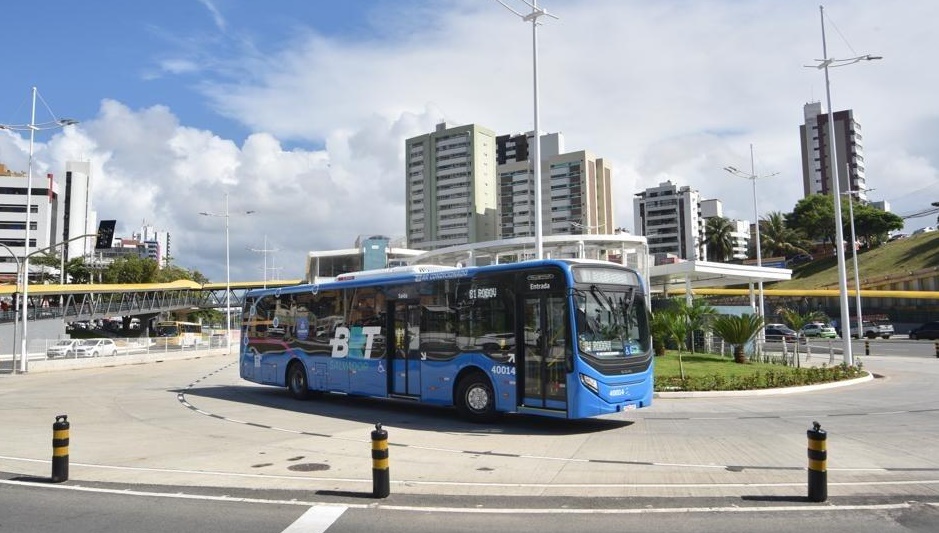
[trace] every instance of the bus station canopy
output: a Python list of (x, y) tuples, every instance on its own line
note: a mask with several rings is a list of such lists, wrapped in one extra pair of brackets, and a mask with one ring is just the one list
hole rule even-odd
[(768, 282), (783, 281), (791, 279), (792, 270), (772, 267), (723, 263), (703, 261), (684, 261), (675, 263), (652, 266), (649, 270), (649, 280), (651, 292), (667, 292), (675, 286), (684, 286), (687, 292), (697, 288), (710, 288), (752, 284), (760, 282)]

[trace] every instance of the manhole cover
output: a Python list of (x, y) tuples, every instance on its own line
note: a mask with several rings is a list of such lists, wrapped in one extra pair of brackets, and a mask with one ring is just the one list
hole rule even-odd
[(327, 470), (330, 468), (328, 464), (314, 463), (303, 463), (289, 466), (287, 470), (304, 472), (321, 471)]

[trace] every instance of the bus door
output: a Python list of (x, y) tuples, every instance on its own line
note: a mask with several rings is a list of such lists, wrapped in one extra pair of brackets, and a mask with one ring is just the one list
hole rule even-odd
[(387, 358), (389, 365), (389, 390), (391, 395), (414, 397), (419, 397), (421, 393), (421, 369), (420, 338), (420, 305), (416, 302), (398, 300), (389, 302), (389, 310), (388, 315), (393, 324), (388, 328), (390, 340), (387, 344)]
[(567, 411), (567, 371), (570, 354), (567, 337), (566, 316), (567, 300), (560, 294), (535, 294), (524, 296), (519, 323), (524, 330), (517, 333), (517, 339), (525, 339), (517, 345), (524, 346), (518, 366), (518, 386), (521, 393), (521, 405), (527, 407)]

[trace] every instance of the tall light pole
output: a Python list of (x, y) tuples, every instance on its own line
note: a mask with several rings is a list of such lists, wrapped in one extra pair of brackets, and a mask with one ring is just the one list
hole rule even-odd
[[(857, 251), (857, 243), (855, 233), (855, 227), (853, 209), (853, 196), (857, 195), (860, 200), (860, 191), (849, 190), (844, 193), (848, 196), (852, 251), (855, 285), (856, 311), (856, 315), (858, 338), (861, 338), (863, 331), (863, 326), (861, 300), (861, 289), (858, 264)], [(864, 191), (869, 191), (874, 189), (867, 189)]]
[[(225, 238), (226, 260), (226, 296), (225, 300), (226, 304), (226, 346), (227, 354), (231, 356), (231, 305), (230, 298), (231, 292), (230, 269), (230, 258), (229, 235), (230, 218), (229, 205), (229, 195), (226, 191), (225, 196), (225, 210), (224, 214), (220, 214), (208, 212), (199, 212), (200, 215), (212, 217), (225, 217)], [(247, 211), (243, 214), (248, 215), (254, 213), (254, 211)]]
[(262, 271), (264, 283), (264, 288), (267, 288), (268, 272), (269, 269), (267, 265), (267, 256), (268, 252), (273, 252), (280, 251), (277, 249), (267, 249), (267, 236), (265, 233), (264, 240), (264, 245), (262, 249), (249, 248), (250, 251), (261, 253), (263, 254), (263, 271)]
[(543, 16), (548, 16), (557, 20), (558, 17), (537, 6), (537, 0), (521, 0), (533, 10), (529, 14), (524, 14), (516, 11), (507, 5), (501, 0), (496, 0), (503, 6), (517, 15), (524, 21), (532, 23), (533, 73), (534, 140), (534, 145), (532, 154), (535, 196), (535, 233), (536, 259), (543, 259), (542, 199), (541, 180), (541, 160), (539, 118), (538, 56), (537, 33), (538, 19)]
[[(750, 148), (751, 172), (747, 174), (732, 166), (724, 167), (724, 170), (734, 175), (751, 181), (754, 211), (756, 243), (756, 252), (757, 266), (762, 268), (761, 239), (761, 235), (756, 188), (756, 179), (776, 176), (778, 173), (761, 176), (756, 175), (753, 151), (753, 146), (751, 143)], [(763, 282), (761, 278), (758, 282), (758, 293), (759, 303), (758, 316), (765, 320), (765, 307)]]
[[(76, 124), (77, 120), (69, 119), (55, 119), (49, 122), (37, 123), (36, 118), (37, 89), (34, 85), (31, 89), (31, 116), (29, 124), (23, 125), (0, 125), (0, 129), (15, 130), (28, 130), (30, 135), (29, 146), (25, 208), (25, 218), (23, 258), (20, 269), (24, 278), (22, 295), (22, 321), (21, 358), (20, 365), (22, 373), (27, 371), (27, 328), (28, 318), (27, 314), (28, 290), (29, 257), (34, 254), (29, 252), (30, 245), (32, 186), (32, 165), (34, 153), (34, 141), (36, 131), (58, 128)], [(44, 251), (54, 247), (47, 247)]]
[(844, 362), (848, 365), (853, 365), (854, 361), (851, 342), (849, 308), (847, 289), (846, 269), (844, 251), (844, 239), (842, 223), (840, 182), (836, 150), (835, 131), (830, 87), (829, 68), (844, 66), (866, 60), (882, 59), (878, 56), (866, 55), (843, 60), (832, 59), (828, 58), (825, 30), (824, 7), (820, 6), (821, 29), (823, 52), (823, 58), (815, 67), (824, 71), (825, 76), (826, 96), (828, 108), (828, 141), (830, 153), (829, 166), (831, 170), (832, 191), (834, 202), (834, 208), (836, 241), (835, 245), (837, 258), (841, 315), (840, 322), (842, 335)]

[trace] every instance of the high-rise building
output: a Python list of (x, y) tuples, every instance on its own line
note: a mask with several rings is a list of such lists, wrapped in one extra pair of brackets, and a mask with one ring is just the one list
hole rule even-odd
[[(7, 280), (15, 280), (20, 265), (27, 254), (52, 246), (58, 222), (55, 215), (59, 199), (59, 191), (52, 174), (41, 176), (34, 175), (31, 180), (29, 209), (30, 213), (29, 228), (27, 232), (26, 223), (27, 206), (26, 199), (28, 173), (24, 172), (15, 172), (0, 163), (0, 244), (4, 245), (0, 250), (0, 277)], [(30, 276), (36, 272), (30, 268)]]
[[(727, 219), (731, 225), (732, 229), (730, 236), (732, 245), (730, 258), (736, 260), (743, 260), (748, 258), (748, 249), (750, 241), (750, 221), (733, 219)], [(702, 238), (705, 245), (705, 249), (702, 256), (706, 258), (710, 255), (706, 247), (707, 237), (707, 229), (708, 219), (715, 217), (720, 217), (724, 218), (721, 199), (705, 199), (700, 201), (701, 211), (701, 215), (704, 220), (704, 227), (705, 233)]]
[[(91, 166), (89, 162), (68, 161), (66, 165), (65, 181), (64, 186), (64, 198), (59, 204), (59, 214), (62, 230), (60, 243), (75, 237), (96, 233), (96, 213), (93, 209), (91, 197), (92, 184), (91, 179)], [(88, 257), (93, 253), (95, 244), (95, 236), (69, 242), (64, 248), (64, 260), (68, 260), (81, 257)]]
[(451, 127), (441, 122), (433, 132), (405, 140), (406, 180), (406, 234), (408, 247), (417, 250), (431, 250), (444, 247), (493, 240), (498, 236), (495, 132), (474, 124)]
[(144, 223), (138, 232), (132, 233), (132, 239), (140, 242), (146, 251), (146, 257), (156, 260), (160, 268), (165, 267), (170, 259), (170, 237), (169, 232), (157, 230), (154, 226)]
[[(804, 124), (800, 126), (804, 196), (815, 194), (829, 194), (833, 193), (831, 155), (829, 141), (830, 132), (828, 114), (822, 112), (821, 102), (812, 102), (804, 105)], [(861, 201), (867, 201), (861, 126), (855, 119), (852, 110), (833, 112), (835, 145), (839, 177), (839, 188), (841, 192), (854, 191)]]
[[(612, 214), (611, 168), (608, 162), (584, 150), (565, 154), (563, 139), (560, 133), (540, 135), (542, 164), (541, 192), (542, 196), (542, 235), (549, 235), (613, 233), (615, 229)], [(497, 157), (499, 177), (500, 238), (530, 237), (534, 235), (535, 214), (534, 177), (530, 159), (533, 151), (530, 147), (534, 137), (533, 133), (497, 136)]]
[(635, 234), (646, 236), (649, 248), (649, 253), (659, 259), (671, 254), (685, 260), (705, 260), (703, 242), (704, 218), (701, 212), (701, 199), (698, 191), (686, 186), (678, 187), (669, 180), (635, 195), (634, 210)]

